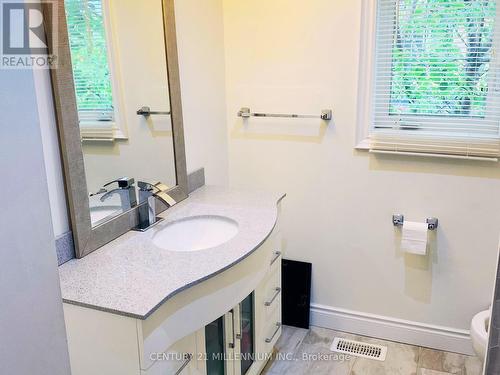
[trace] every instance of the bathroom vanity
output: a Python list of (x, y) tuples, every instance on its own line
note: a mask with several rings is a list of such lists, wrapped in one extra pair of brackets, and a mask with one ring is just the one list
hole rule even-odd
[[(73, 375), (104, 374), (108, 375), (221, 374), (259, 374), (265, 365), (281, 332), (281, 265), (282, 247), (278, 216), (280, 201), (284, 195), (259, 192), (244, 192), (221, 188), (205, 186), (195, 192), (187, 199), (162, 214), (164, 220), (145, 233), (130, 231), (82, 259), (72, 260), (59, 267), (72, 371)], [(166, 245), (161, 238), (162, 232), (172, 230), (176, 225), (187, 231)], [(232, 238), (216, 237), (220, 220), (224, 233), (231, 233)], [(228, 231), (229, 225), (237, 227), (235, 232)], [(194, 219), (196, 230), (190, 231)]]

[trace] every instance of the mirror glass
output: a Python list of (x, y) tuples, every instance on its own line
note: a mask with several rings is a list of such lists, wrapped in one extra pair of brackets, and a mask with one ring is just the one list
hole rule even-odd
[(137, 204), (135, 187), (139, 180), (154, 183), (159, 181), (171, 187), (176, 185), (176, 177), (166, 55), (162, 0), (141, 1), (139, 7), (137, 0), (64, 0), (80, 129), (92, 225), (96, 226), (128, 210)]

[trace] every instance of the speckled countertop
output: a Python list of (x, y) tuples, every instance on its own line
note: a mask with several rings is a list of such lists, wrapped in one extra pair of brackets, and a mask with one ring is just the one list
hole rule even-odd
[[(204, 186), (191, 194), (189, 198), (160, 214), (166, 219), (145, 233), (130, 231), (85, 257), (81, 259), (74, 259), (60, 266), (59, 271), (62, 293), (64, 302), (83, 306), (140, 319), (145, 319), (167, 300), (179, 292), (213, 276), (237, 263), (252, 253), (268, 237), (275, 225), (277, 218), (277, 204), (285, 195), (259, 191), (242, 191), (210, 186)], [(189, 252), (178, 252), (165, 250), (156, 246), (152, 240), (153, 235), (170, 222), (187, 217), (199, 215), (217, 215), (229, 217), (237, 222), (239, 227), (238, 234), (227, 242), (213, 248)]]

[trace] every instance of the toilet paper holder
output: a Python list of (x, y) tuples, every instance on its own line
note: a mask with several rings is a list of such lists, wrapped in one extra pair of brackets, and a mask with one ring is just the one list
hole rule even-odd
[[(396, 214), (392, 216), (393, 225), (396, 226), (402, 226), (404, 223), (404, 215), (400, 214)], [(426, 223), (428, 224), (428, 229), (431, 230), (436, 230), (438, 226), (438, 219), (433, 217), (431, 217), (426, 219)]]

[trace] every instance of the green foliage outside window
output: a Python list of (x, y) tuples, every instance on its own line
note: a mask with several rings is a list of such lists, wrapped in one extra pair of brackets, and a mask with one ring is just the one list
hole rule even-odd
[(68, 29), (78, 109), (80, 113), (87, 111), (111, 111), (113, 107), (113, 101), (105, 33), (102, 10), (101, 0), (65, 0), (66, 14)]
[(390, 114), (409, 114), (478, 117), (485, 117), (488, 89), (488, 75), (492, 53), (492, 44), (496, 6), (496, 0), (398, 0), (394, 40), (392, 44), (392, 55), (390, 105)]

